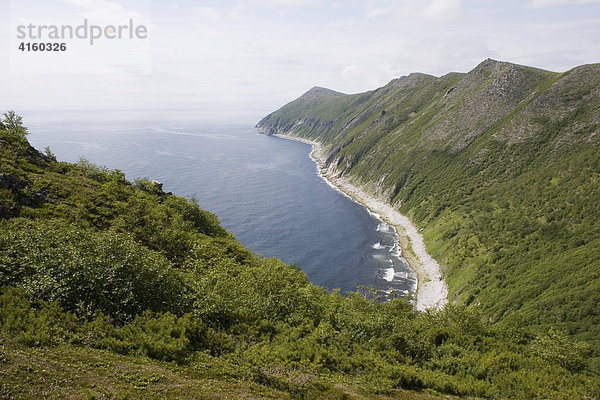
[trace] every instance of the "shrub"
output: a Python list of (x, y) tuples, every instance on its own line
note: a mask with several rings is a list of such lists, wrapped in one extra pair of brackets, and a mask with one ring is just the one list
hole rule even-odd
[(90, 318), (97, 309), (119, 322), (128, 321), (145, 310), (166, 311), (182, 314), (189, 309), (185, 299), (187, 289), (178, 274), (162, 256), (137, 244), (127, 235), (77, 228), (62, 221), (36, 222), (17, 219), (1, 222), (0, 243), (0, 285), (20, 285), (37, 299), (56, 301), (67, 310), (72, 311), (83, 317)]

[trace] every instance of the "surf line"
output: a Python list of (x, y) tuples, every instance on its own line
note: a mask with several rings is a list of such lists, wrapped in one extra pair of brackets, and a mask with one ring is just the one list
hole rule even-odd
[(397, 240), (396, 244), (400, 250), (400, 235), (411, 249), (404, 257), (417, 276), (417, 284), (415, 290), (415, 309), (419, 311), (430, 309), (442, 309), (447, 302), (448, 287), (441, 273), (441, 269), (436, 260), (427, 253), (422, 236), (410, 219), (400, 213), (384, 201), (369, 194), (365, 191), (349, 182), (346, 178), (334, 176), (325, 166), (325, 154), (323, 154), (321, 143), (291, 135), (278, 133), (273, 136), (305, 143), (312, 145), (310, 157), (316, 164), (319, 176), (330, 186), (366, 208), (373, 215), (394, 228)]

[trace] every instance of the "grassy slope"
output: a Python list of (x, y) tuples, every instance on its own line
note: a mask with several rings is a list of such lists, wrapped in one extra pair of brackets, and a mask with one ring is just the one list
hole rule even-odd
[(283, 399), (290, 397), (284, 392), (270, 389), (258, 384), (211, 373), (212, 367), (208, 362), (203, 369), (187, 368), (142, 357), (122, 356), (109, 351), (64, 345), (56, 347), (33, 348), (11, 344), (3, 344), (1, 353), (3, 366), (1, 373), (3, 395), (13, 394), (17, 399), (95, 399), (116, 397), (120, 399), (160, 398), (165, 399), (193, 399), (262, 398)]
[[(12, 392), (14, 399), (110, 399), (114, 397), (120, 399), (291, 399), (290, 393), (261, 385), (236, 374), (237, 366), (208, 356), (199, 356), (193, 367), (162, 362), (143, 357), (123, 356), (110, 351), (65, 345), (54, 347), (33, 348), (6, 342), (0, 344), (0, 359), (3, 365), (0, 375), (2, 382), (2, 395), (9, 396)], [(337, 383), (338, 391), (349, 399), (418, 400), (454, 399), (454, 396), (439, 396), (411, 391), (399, 390), (389, 395), (372, 395), (361, 393), (360, 389), (350, 384)], [(324, 394), (323, 399), (329, 398)]]
[(286, 133), (322, 141), (330, 150), (329, 163), (343, 174), (396, 205), (422, 228), (428, 249), (445, 267), (452, 300), (468, 304), (479, 304), (493, 321), (517, 321), (538, 326), (560, 326), (593, 344), (596, 356), (600, 356), (600, 258), (596, 249), (600, 239), (600, 193), (599, 189), (600, 155), (600, 65), (581, 66), (562, 75), (526, 67), (486, 60), (468, 74), (449, 74), (440, 78), (416, 74), (396, 80), (375, 91), (326, 99), (312, 107), (292, 102), (261, 120), (257, 127), (271, 133)]

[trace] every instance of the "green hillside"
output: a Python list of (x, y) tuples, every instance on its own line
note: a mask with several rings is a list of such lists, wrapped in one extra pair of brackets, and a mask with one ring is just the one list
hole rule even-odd
[(443, 266), (450, 292), (449, 300), (481, 309), (492, 323), (527, 325), (542, 330), (555, 326), (592, 345), (595, 369), (600, 370), (600, 196), (600, 64), (580, 66), (562, 74), (487, 59), (467, 74), (451, 73), (441, 77), (413, 74), (392, 81), (384, 87), (366, 93), (347, 95), (311, 91), (261, 120), (257, 127), (265, 133), (293, 135), (321, 142), (328, 151), (327, 168), (394, 205), (422, 228), (427, 249)]
[(49, 150), (42, 154), (29, 145), (21, 118), (8, 112), (0, 124), (0, 395), (6, 399), (148, 399), (237, 398), (408, 399), (423, 400), (460, 397), (588, 399), (600, 396), (600, 380), (589, 368), (589, 350), (585, 343), (570, 340), (564, 332), (553, 328), (536, 333), (518, 326), (496, 326), (475, 307), (451, 306), (440, 312), (415, 313), (404, 298), (381, 302), (369, 291), (342, 296), (311, 284), (297, 267), (253, 255), (220, 226), (217, 218), (190, 201), (162, 191), (159, 184), (143, 178), (129, 183), (120, 171), (99, 167), (83, 159), (76, 164), (58, 162)]

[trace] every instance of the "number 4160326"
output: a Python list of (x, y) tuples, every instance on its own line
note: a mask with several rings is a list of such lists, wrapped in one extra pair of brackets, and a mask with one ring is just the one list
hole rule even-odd
[(22, 51), (36, 52), (53, 51), (57, 52), (60, 51), (66, 51), (66, 43), (27, 43), (23, 42), (19, 45), (18, 49)]

